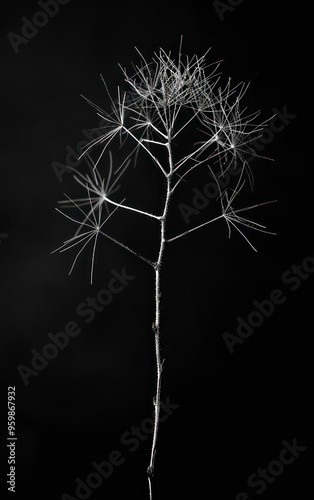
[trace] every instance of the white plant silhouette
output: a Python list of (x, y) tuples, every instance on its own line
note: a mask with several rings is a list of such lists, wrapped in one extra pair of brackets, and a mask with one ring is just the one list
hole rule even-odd
[[(247, 84), (241, 83), (233, 86), (230, 79), (223, 86), (218, 71), (220, 63), (206, 64), (207, 53), (202, 56), (183, 57), (180, 44), (179, 55), (175, 58), (161, 49), (153, 57), (149, 64), (139, 52), (140, 66), (134, 66), (131, 76), (122, 68), (124, 79), (129, 89), (123, 92), (118, 88), (116, 101), (111, 96), (103, 79), (110, 101), (110, 112), (106, 112), (88, 99), (87, 101), (107, 123), (102, 135), (88, 144), (83, 154), (88, 161), (89, 173), (76, 172), (74, 178), (86, 191), (85, 197), (74, 199), (68, 198), (62, 202), (63, 207), (75, 209), (75, 217), (56, 209), (78, 226), (73, 236), (57, 249), (62, 252), (74, 248), (78, 249), (71, 268), (71, 273), (78, 258), (88, 244), (92, 243), (91, 283), (94, 275), (96, 245), (99, 237), (104, 236), (144, 261), (155, 271), (155, 317), (153, 323), (156, 360), (156, 393), (153, 401), (154, 409), (154, 428), (149, 465), (147, 470), (150, 500), (153, 498), (153, 479), (161, 402), (161, 384), (164, 362), (160, 346), (161, 269), (166, 245), (208, 225), (221, 220), (226, 222), (230, 237), (232, 228), (239, 232), (255, 251), (253, 245), (243, 231), (247, 228), (271, 234), (264, 226), (239, 215), (262, 204), (237, 209), (232, 208), (247, 179), (253, 185), (252, 173), (245, 157), (246, 153), (255, 154), (248, 144), (259, 136), (267, 122), (255, 123), (260, 112), (246, 114), (246, 109), (241, 109), (241, 102), (248, 88)], [(220, 215), (178, 235), (168, 235), (166, 230), (167, 218), (173, 194), (192, 171), (200, 167), (208, 168), (217, 183), (218, 194), (217, 199), (220, 209)], [(112, 199), (124, 172), (132, 162), (136, 162), (139, 154), (145, 154), (160, 171), (161, 180), (165, 185), (162, 214), (154, 214), (126, 204), (125, 199), (117, 200)], [(113, 218), (116, 210), (125, 210), (153, 220), (159, 225), (160, 237), (156, 259), (152, 261), (107, 233), (104, 229), (108, 220)], [(114, 170), (112, 153), (108, 149), (119, 139), (119, 147), (122, 151), (126, 141), (133, 143), (119, 167)], [(240, 166), (240, 173), (233, 188), (221, 190), (218, 178), (231, 169)], [(109, 165), (105, 167), (104, 177), (99, 170), (100, 161), (105, 158), (105, 153), (109, 154)], [(199, 142), (189, 140), (192, 132), (199, 131)], [(90, 151), (100, 149), (95, 162), (90, 158)], [(181, 146), (190, 150), (183, 155)]]

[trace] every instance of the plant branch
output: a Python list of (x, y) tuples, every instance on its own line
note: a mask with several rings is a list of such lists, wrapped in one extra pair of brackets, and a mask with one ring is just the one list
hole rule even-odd
[(198, 148), (178, 162), (177, 166), (175, 167), (174, 172), (176, 172), (183, 164), (201, 151), (206, 149), (209, 145), (215, 142), (216, 142), (215, 137), (214, 135), (214, 137), (209, 139), (209, 140), (204, 143)]
[(200, 111), (196, 111), (188, 121), (184, 123), (184, 125), (173, 135), (173, 139), (182, 132), (183, 129), (187, 126), (188, 126), (188, 124), (196, 118), (199, 112)]
[(141, 140), (144, 142), (146, 142), (154, 144), (163, 146), (167, 146), (167, 143), (165, 143), (158, 141), (150, 139), (145, 139), (145, 138)]
[[(214, 152), (213, 153), (202, 160), (193, 159), (196, 163), (190, 167), (190, 168), (181, 175), (179, 179), (173, 187), (172, 189), (172, 193), (173, 193), (180, 183), (188, 174), (196, 168), (203, 164), (209, 160), (211, 160), (217, 156), (219, 157), (219, 162), (221, 153), (218, 149), (218, 151)], [(234, 149), (230, 147), (224, 151), (226, 153)], [(229, 167), (222, 171), (222, 175), (226, 173)], [(174, 171), (178, 176), (177, 169), (175, 167)], [(215, 142), (217, 141), (212, 141)]]
[(156, 264), (155, 262), (151, 261), (145, 257), (131, 249), (131, 248), (121, 242), (105, 233), (103, 231), (99, 231), (99, 233), (109, 239), (115, 243), (128, 251), (137, 257), (144, 261), (151, 266), (155, 268)]
[(146, 151), (158, 166), (164, 175), (165, 177), (167, 174), (163, 168), (159, 161), (151, 152), (143, 143), (141, 139), (140, 141), (128, 128), (123, 125), (122, 127), (139, 145), (141, 147)]
[(128, 210), (144, 215), (148, 217), (153, 218), (157, 220), (161, 220), (162, 218), (162, 216), (158, 216), (132, 207), (119, 203), (115, 202), (107, 197), (106, 195), (103, 195), (103, 200), (106, 201), (111, 204), (120, 208), (120, 207), (126, 210)]
[(196, 227), (182, 233), (172, 238), (166, 240), (167, 243), (174, 241), (188, 234), (201, 228), (218, 220), (224, 217), (225, 216), (221, 215), (215, 218), (200, 225)]

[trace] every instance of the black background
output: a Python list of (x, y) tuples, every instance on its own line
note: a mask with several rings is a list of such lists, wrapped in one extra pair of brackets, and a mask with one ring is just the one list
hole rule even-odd
[[(220, 224), (192, 234), (168, 247), (163, 272), (162, 343), (166, 364), (162, 397), (180, 406), (161, 426), (156, 465), (156, 499), (180, 498), (185, 494), (195, 497), (235, 500), (240, 491), (247, 491), (251, 499), (298, 498), (304, 498), (311, 481), (307, 470), (311, 450), (310, 417), (311, 338), (313, 331), (312, 275), (294, 293), (281, 281), (284, 272), (314, 255), (313, 222), (312, 130), (310, 125), (312, 81), (308, 51), (310, 28), (307, 23), (310, 13), (303, 3), (244, 1), (221, 21), (211, 2), (186, 4), (79, 2), (71, 1), (15, 55), (7, 36), (10, 31), (20, 35), (23, 15), (30, 19), (39, 8), (35, 1), (7, 6), (1, 22), (2, 143), (1, 156), (0, 233), (7, 234), (0, 245), (1, 307), (1, 397), (3, 424), (1, 435), (3, 458), (1, 485), (4, 495), (13, 495), (6, 490), (6, 410), (7, 386), (16, 385), (17, 424), (17, 482), (15, 498), (60, 499), (65, 492), (75, 497), (75, 477), (84, 480), (92, 470), (91, 462), (106, 460), (112, 450), (120, 449), (126, 461), (89, 497), (96, 499), (149, 498), (145, 471), (149, 457), (150, 437), (133, 454), (120, 441), (121, 435), (151, 415), (154, 389), (154, 354), (151, 327), (154, 312), (153, 275), (150, 267), (108, 241), (101, 241), (96, 257), (96, 276), (92, 286), (89, 282), (90, 252), (83, 255), (72, 275), (68, 276), (72, 255), (50, 253), (73, 233), (71, 224), (54, 210), (58, 200), (77, 189), (71, 175), (66, 173), (60, 183), (51, 165), (55, 160), (65, 164), (66, 145), (75, 147), (82, 138), (82, 130), (97, 126), (97, 116), (79, 95), (84, 94), (103, 107), (108, 103), (99, 75), (103, 74), (112, 91), (122, 79), (119, 63), (124, 67), (137, 60), (136, 45), (148, 59), (159, 47), (176, 52), (183, 33), (183, 52), (201, 55), (211, 46), (210, 60), (223, 59), (223, 73), (236, 81), (251, 81), (248, 104), (268, 116), (284, 107), (297, 116), (262, 152), (276, 161), (256, 160), (252, 164), (256, 185), (253, 195), (248, 191), (243, 194), (243, 204), (278, 199), (278, 203), (261, 208), (254, 215), (271, 230), (277, 232), (277, 237), (250, 233), (257, 254), (235, 233), (229, 241), (226, 227)], [(62, 331), (67, 321), (77, 321), (83, 331), (26, 386), (17, 372), (18, 364), (31, 365), (31, 349), (41, 350), (48, 341), (47, 334)], [(222, 337), (224, 332), (236, 333), (237, 316), (245, 318), (254, 310), (253, 301), (266, 299), (275, 288), (283, 289), (288, 299), (231, 354)], [(123, 269), (136, 277), (89, 326), (76, 316), (76, 306), (108, 285), (112, 269)], [(279, 456), (283, 440), (294, 441), (308, 448), (260, 495), (247, 485), (247, 477)], [(132, 190), (134, 206), (159, 208), (160, 176), (156, 173), (130, 170), (121, 191), (124, 197)], [(110, 226), (113, 233), (153, 257), (154, 238), (139, 217), (121, 217)], [(187, 228), (178, 209), (179, 201), (191, 204), (194, 186), (201, 188), (208, 179), (201, 174), (195, 177), (172, 206), (171, 221), (175, 234)]]

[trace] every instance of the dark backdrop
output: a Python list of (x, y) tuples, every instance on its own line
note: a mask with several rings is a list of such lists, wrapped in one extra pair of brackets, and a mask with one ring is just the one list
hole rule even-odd
[[(82, 255), (71, 277), (68, 273), (74, 254), (50, 254), (73, 232), (73, 226), (53, 209), (65, 193), (78, 192), (70, 172), (57, 175), (53, 165), (66, 163), (67, 147), (74, 148), (84, 137), (83, 130), (97, 126), (97, 115), (79, 95), (83, 94), (104, 107), (109, 103), (99, 76), (103, 75), (112, 90), (121, 82), (120, 63), (123, 67), (138, 59), (135, 46), (148, 58), (160, 47), (176, 52), (183, 33), (183, 52), (202, 54), (211, 46), (210, 60), (224, 59), (223, 72), (237, 81), (251, 81), (247, 105), (262, 110), (264, 117), (272, 115), (274, 109), (294, 116), (260, 153), (275, 160), (256, 159), (252, 164), (255, 180), (255, 194), (243, 193), (243, 204), (278, 199), (277, 203), (258, 210), (255, 218), (277, 233), (277, 237), (248, 232), (259, 252), (255, 253), (237, 233), (229, 241), (226, 227), (219, 225), (194, 233), (169, 247), (163, 271), (162, 346), (166, 362), (163, 390), (164, 411), (156, 462), (156, 500), (183, 497), (234, 500), (264, 498), (304, 497), (311, 481), (307, 471), (311, 449), (310, 415), (311, 337), (313, 330), (313, 216), (312, 131), (309, 118), (311, 98), (309, 9), (303, 4), (244, 0), (224, 11), (226, 2), (167, 3), (71, 2), (61, 6), (58, 13), (26, 43), (19, 43), (14, 50), (7, 33), (21, 34), (23, 16), (31, 20), (40, 7), (36, 1), (6, 5), (1, 21), (2, 145), (0, 210), (1, 344), (2, 463), (1, 488), (6, 496), (7, 454), (6, 406), (8, 385), (16, 388), (16, 498), (51, 499), (88, 498), (99, 499), (148, 498), (145, 470), (148, 462), (150, 442), (149, 428), (154, 388), (154, 355), (151, 325), (153, 318), (153, 273), (148, 266), (108, 241), (101, 242), (96, 255), (96, 273), (93, 285), (89, 283), (90, 250)], [(88, 324), (77, 312), (77, 306), (107, 286), (113, 272), (123, 270), (135, 278)], [(31, 367), (33, 349), (40, 353), (49, 341), (48, 335), (63, 331), (69, 321), (78, 323), (79, 334), (38, 372), (22, 380), (18, 366)], [(152, 256), (155, 241), (152, 228), (137, 217), (121, 217), (110, 227), (116, 235)], [(228, 349), (225, 332), (236, 335), (237, 323), (251, 314), (277, 288), (287, 298), (240, 342)], [(145, 172), (133, 182), (131, 169), (121, 190), (124, 196), (134, 191), (134, 203), (158, 209), (159, 175)], [(85, 482), (97, 463), (109, 459), (121, 461), (92, 493), (75, 493), (76, 477)], [(197, 225), (213, 206), (192, 217), (189, 227), (184, 222), (177, 200), (172, 207), (172, 226), (175, 232)], [(247, 484), (248, 477), (269, 466), (273, 472), (264, 492)], [(292, 464), (275, 464), (286, 442), (303, 447)], [(193, 187), (201, 189), (209, 178), (199, 173), (181, 193), (181, 202), (192, 205)], [(141, 436), (130, 441), (132, 426), (141, 428)]]

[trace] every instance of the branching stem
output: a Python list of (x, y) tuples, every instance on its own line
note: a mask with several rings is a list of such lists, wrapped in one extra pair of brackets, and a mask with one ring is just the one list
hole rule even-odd
[(171, 196), (171, 182), (173, 171), (173, 163), (171, 145), (171, 131), (169, 131), (167, 144), (169, 165), (169, 174), (167, 174), (167, 189), (163, 213), (160, 222), (160, 245), (158, 257), (155, 267), (155, 319), (153, 324), (153, 328), (155, 343), (156, 369), (157, 373), (156, 382), (156, 393), (154, 399), (154, 428), (151, 452), (149, 465), (147, 469), (150, 496), (150, 500), (153, 500), (153, 486), (152, 482), (154, 472), (157, 441), (159, 427), (161, 400), (162, 376), (165, 360), (162, 359), (160, 341), (160, 320), (161, 298), (161, 270), (166, 241), (166, 222)]

